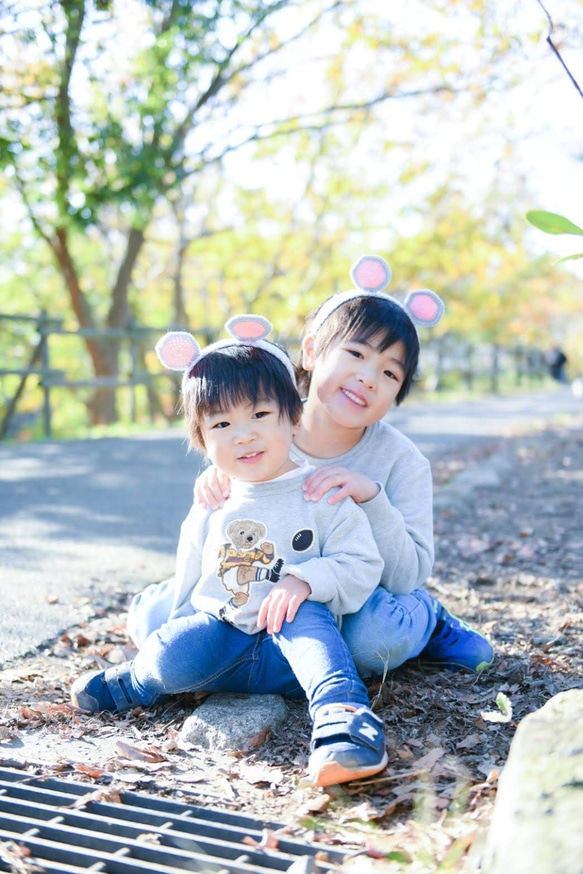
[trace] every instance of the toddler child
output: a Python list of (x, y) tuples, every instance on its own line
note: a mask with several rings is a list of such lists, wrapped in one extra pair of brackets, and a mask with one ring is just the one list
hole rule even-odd
[(191, 445), (205, 451), (216, 468), (231, 479), (231, 496), (222, 509), (214, 512), (195, 504), (182, 526), (169, 619), (143, 641), (133, 662), (83, 675), (72, 686), (72, 703), (86, 711), (122, 712), (137, 705), (150, 706), (172, 695), (195, 690), (306, 694), (313, 723), (309, 776), (318, 786), (371, 775), (385, 768), (387, 757), (381, 720), (370, 710), (368, 697), (335, 619), (358, 610), (378, 584), (383, 566), (364, 511), (351, 500), (338, 503), (304, 501), (302, 483), (312, 468), (289, 457), (293, 434), (302, 413), (290, 358), (281, 348), (265, 339), (272, 326), (262, 317), (238, 316), (226, 323), (232, 338), (212, 344), (201, 352), (193, 337), (183, 331), (169, 334), (156, 346), (159, 357), (168, 368), (184, 371), (182, 394)]

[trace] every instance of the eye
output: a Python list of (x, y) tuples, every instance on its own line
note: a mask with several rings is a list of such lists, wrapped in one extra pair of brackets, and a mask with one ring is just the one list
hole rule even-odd
[(363, 357), (362, 353), (357, 350), (353, 349), (347, 349), (348, 353), (354, 357), (358, 359), (362, 359)]
[(217, 423), (216, 423), (212, 426), (211, 430), (218, 429), (223, 429), (229, 426), (230, 423), (226, 421), (222, 421)]
[(389, 378), (398, 382), (399, 382), (399, 377), (393, 372), (389, 370), (385, 370), (384, 372)]
[(267, 410), (262, 410), (264, 411), (258, 411), (254, 414), (253, 418), (263, 418), (266, 416), (270, 415), (271, 411)]

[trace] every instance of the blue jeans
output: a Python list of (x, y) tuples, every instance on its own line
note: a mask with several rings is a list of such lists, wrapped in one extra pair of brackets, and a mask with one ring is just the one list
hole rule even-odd
[[(408, 595), (393, 595), (379, 586), (357, 613), (343, 616), (342, 634), (361, 676), (383, 675), (385, 671), (394, 669), (409, 659), (417, 657), (427, 644), (436, 625), (435, 600), (423, 589), (416, 589)], [(128, 625), (131, 636), (138, 647), (142, 647), (148, 636), (162, 626), (167, 621), (172, 609), (174, 580), (170, 578), (158, 584), (152, 585), (134, 597), (130, 609)], [(196, 615), (188, 602), (176, 613), (175, 617)]]
[(276, 693), (298, 697), (304, 693), (308, 699), (311, 718), (323, 704), (344, 703), (359, 707), (369, 705), (368, 692), (359, 677), (348, 649), (328, 608), (318, 602), (304, 601), (291, 624), (286, 621), (279, 633), (268, 635), (265, 631), (249, 635), (209, 614), (198, 611), (188, 616), (171, 620), (149, 635), (134, 661), (132, 671), (132, 688), (142, 703), (148, 706), (174, 694), (190, 691)]

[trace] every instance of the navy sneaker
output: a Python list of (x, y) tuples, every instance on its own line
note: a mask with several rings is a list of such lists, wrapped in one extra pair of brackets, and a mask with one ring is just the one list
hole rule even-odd
[(358, 708), (338, 703), (321, 707), (316, 713), (311, 742), (311, 753), (308, 766), (308, 779), (316, 785), (325, 786), (346, 782), (375, 774), (384, 769), (388, 761), (382, 720), (366, 707)]
[(437, 617), (436, 626), (428, 643), (420, 655), (421, 659), (429, 663), (447, 668), (454, 671), (464, 669), (472, 672), (479, 673), (491, 665), (494, 659), (493, 649), (486, 637), (462, 619), (454, 615), (436, 600), (434, 600), (434, 607)]
[(71, 689), (71, 699), (74, 706), (88, 713), (107, 711), (114, 713), (121, 713), (142, 704), (132, 689), (131, 670), (132, 662), (127, 662), (104, 670), (98, 670), (86, 673), (76, 680)]

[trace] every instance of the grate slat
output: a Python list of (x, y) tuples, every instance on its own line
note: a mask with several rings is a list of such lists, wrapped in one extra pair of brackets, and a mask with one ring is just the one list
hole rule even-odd
[[(345, 855), (334, 849), (278, 837), (278, 851), (264, 852), (249, 846), (242, 840), (248, 836), (258, 841), (264, 828), (281, 829), (281, 824), (256, 820), (251, 817), (129, 792), (120, 793), (121, 803), (91, 799), (81, 809), (72, 806), (99, 787), (51, 778), (45, 779), (0, 767), (0, 840), (11, 840), (28, 848), (31, 854), (27, 859), (42, 866), (51, 874), (93, 871), (97, 874), (137, 874), (148, 871), (152, 874), (167, 874), (171, 872), (198, 871), (208, 874), (259, 874), (270, 871), (287, 871), (294, 862), (323, 850), (327, 853), (327, 861), (310, 861), (311, 870), (324, 874), (333, 870)], [(9, 871), (10, 867), (0, 859), (0, 871)], [(143, 833), (153, 834), (155, 838), (148, 842)]]

